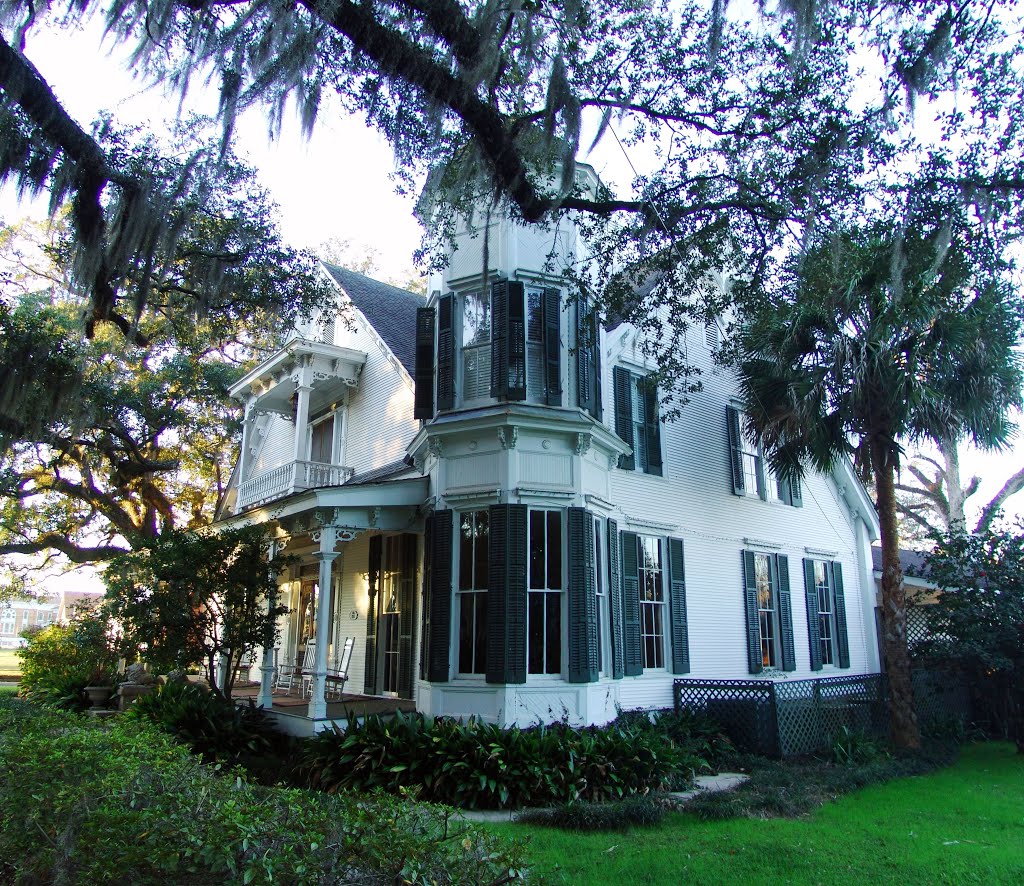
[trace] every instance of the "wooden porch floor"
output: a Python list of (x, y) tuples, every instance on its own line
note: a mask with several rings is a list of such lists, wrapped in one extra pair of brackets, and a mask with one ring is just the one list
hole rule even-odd
[[(415, 710), (414, 700), (344, 693), (340, 700), (332, 699), (327, 703), (327, 718), (333, 720), (345, 720), (352, 716), (363, 718), (367, 716), (384, 716), (393, 715), (399, 711), (408, 713)], [(307, 715), (309, 700), (297, 694), (289, 694), (276, 690), (273, 694), (273, 711), (302, 717)], [(237, 700), (256, 699), (259, 693), (259, 684), (247, 684), (234, 687), (232, 698)]]

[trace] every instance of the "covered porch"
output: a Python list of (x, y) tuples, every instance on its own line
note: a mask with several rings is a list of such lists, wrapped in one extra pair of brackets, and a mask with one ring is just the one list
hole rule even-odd
[[(274, 643), (263, 650), (259, 666), (259, 683), (237, 689), (235, 699), (250, 699), (273, 715), (284, 732), (305, 736), (355, 718), (413, 710), (412, 689), (414, 684), (422, 547), (420, 507), (426, 496), (426, 477), (400, 476), (309, 492), (278, 504), (266, 520), (274, 526), (272, 556), (293, 558), (279, 579), (277, 600), (289, 610), (278, 621)], [(282, 683), (281, 674), (290, 671), (295, 678)]]

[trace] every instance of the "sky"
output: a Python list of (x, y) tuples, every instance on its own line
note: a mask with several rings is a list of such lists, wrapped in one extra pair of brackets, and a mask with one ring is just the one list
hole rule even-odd
[[(279, 140), (269, 144), (265, 119), (259, 112), (249, 111), (237, 123), (237, 151), (260, 171), (260, 178), (280, 207), (280, 224), (284, 238), (293, 246), (315, 250), (324, 242), (335, 238), (350, 241), (354, 254), (374, 250), (380, 276), (399, 277), (413, 266), (413, 254), (420, 242), (421, 228), (413, 215), (414, 197), (396, 194), (390, 177), (394, 169), (394, 157), (386, 141), (359, 118), (345, 116), (328, 101), (320, 114), (311, 139), (301, 135), (297, 118), (287, 119)], [(178, 102), (132, 79), (123, 66), (124, 50), (100, 48), (101, 28), (94, 24), (82, 32), (41, 28), (28, 33), (25, 50), (71, 115), (86, 129), (101, 110), (109, 110), (121, 123), (143, 123), (158, 130), (161, 124), (176, 117)], [(1021, 456), (1012, 450), (1003, 454), (964, 455), (962, 467), (966, 479), (973, 471), (982, 477), (981, 493), (971, 501), (985, 502), (1020, 464)], [(587, 158), (605, 181), (622, 192), (631, 178), (629, 163), (614, 139), (606, 139), (594, 154)], [(45, 216), (45, 204), (18, 205), (10, 188), (0, 193), (0, 219), (10, 223), (28, 215)], [(217, 110), (214, 90), (199, 91), (191, 96), (197, 110), (212, 114)]]

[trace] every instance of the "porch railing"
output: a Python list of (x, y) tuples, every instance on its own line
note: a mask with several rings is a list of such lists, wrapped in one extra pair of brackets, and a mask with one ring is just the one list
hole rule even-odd
[(354, 475), (354, 469), (350, 467), (309, 461), (293, 461), (267, 471), (240, 484), (237, 495), (237, 507), (239, 511), (298, 492), (310, 489), (342, 485)]

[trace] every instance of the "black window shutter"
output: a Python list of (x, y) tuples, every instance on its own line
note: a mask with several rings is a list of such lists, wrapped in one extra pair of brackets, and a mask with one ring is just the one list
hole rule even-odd
[(364, 674), (364, 692), (369, 695), (375, 695), (377, 691), (376, 683), (377, 675), (377, 609), (382, 567), (382, 538), (379, 534), (369, 538), (368, 567), (368, 603), (366, 645), (366, 656)]
[(803, 507), (802, 488), (802, 483), (801, 479), (798, 475), (793, 474), (788, 481), (789, 491), (789, 504), (795, 507)]
[(656, 386), (652, 384), (644, 386), (646, 425), (647, 473), (659, 476), (663, 474), (661, 447), (660, 424), (658, 409), (659, 405)]
[(601, 421), (603, 417), (602, 386), (601, 342), (600, 335), (601, 327), (599, 314), (595, 310), (590, 314), (591, 337), (591, 365), (592, 389), (595, 408), (590, 411), (597, 421)]
[[(613, 367), (615, 419), (615, 432), (632, 449), (634, 445), (632, 415), (631, 372), (622, 367)], [(626, 470), (635, 470), (635, 459), (634, 454), (619, 456), (619, 468)]]
[(522, 283), (512, 282), (508, 284), (507, 309), (507, 385), (506, 396), (508, 400), (521, 401), (526, 399), (526, 323), (525, 288)]
[(850, 654), (845, 603), (845, 599), (841, 563), (835, 562), (831, 564), (834, 596), (834, 606), (836, 625), (836, 637), (839, 668), (850, 668)]
[(792, 504), (791, 486), (788, 480), (776, 477), (775, 481), (778, 498), (785, 504)]
[(788, 558), (780, 554), (775, 556), (777, 571), (777, 602), (779, 617), (782, 654), (782, 670), (787, 671), (796, 671), (795, 649)]
[(488, 647), (486, 659), (486, 679), (488, 683), (524, 683), (526, 679), (527, 557), (526, 543), (527, 509), (526, 505), (493, 505), (489, 510), (489, 585), (487, 601), (487, 629)]
[(677, 674), (687, 674), (690, 669), (686, 599), (684, 550), (683, 540), (676, 538), (668, 538), (669, 586), (669, 597), (672, 651), (672, 673)]
[(491, 285), (491, 397), (504, 400), (507, 396), (508, 384), (507, 366), (508, 362), (508, 281), (497, 281)]
[[(740, 413), (735, 407), (727, 406), (727, 422), (730, 451), (730, 459), (733, 490), (736, 495), (745, 495), (745, 485), (742, 458), (742, 436), (740, 424)], [(758, 661), (760, 661), (760, 652), (758, 652)]]
[(576, 308), (577, 313), (576, 334), (576, 348), (575, 352), (577, 380), (577, 406), (596, 417), (596, 404), (594, 394), (593, 366), (592, 351), (595, 346), (593, 341), (590, 320), (591, 314), (584, 302), (578, 301)]
[(755, 556), (753, 552), (744, 550), (742, 554), (742, 562), (744, 582), (744, 594), (749, 671), (753, 674), (761, 673), (763, 669), (763, 662), (761, 650), (755, 563)]
[(810, 667), (812, 671), (821, 670), (823, 666), (821, 652), (818, 597), (814, 571), (814, 560), (804, 558), (803, 562), (808, 628), (808, 635), (810, 651)]
[(630, 677), (642, 674), (639, 599), (639, 563), (637, 534), (623, 531), (621, 537), (623, 636), (624, 634), (624, 674)]
[(454, 321), (453, 298), (451, 294), (440, 296), (438, 304), (437, 367), (437, 408), (441, 410), (452, 409), (454, 405)]
[(405, 532), (401, 537), (401, 560), (399, 566), (399, 658), (398, 691), (399, 697), (409, 699), (413, 698), (413, 636), (416, 619), (416, 609), (417, 535)]
[(610, 612), (612, 671), (612, 678), (621, 679), (624, 675), (621, 568), (619, 547), (620, 541), (616, 521), (608, 519), (607, 524), (609, 575)]
[(436, 313), (435, 308), (418, 308), (416, 315), (416, 343), (414, 377), (415, 386), (414, 403), (414, 419), (430, 420), (433, 416), (434, 408), (435, 335)]
[(568, 642), (569, 682), (576, 683), (594, 682), (599, 678), (598, 665), (597, 602), (595, 596), (594, 519), (590, 512), (582, 508), (570, 507), (567, 514), (568, 556), (569, 571), (568, 578), (568, 615), (569, 623)]
[(427, 679), (433, 682), (448, 682), (450, 675), (450, 646), (452, 590), (453, 528), (453, 513), (449, 510), (439, 510), (427, 517), (427, 531), (430, 541), (429, 555), (431, 560), (429, 593), (430, 625), (429, 647), (427, 653)]
[(545, 373), (546, 399), (547, 405), (560, 406), (562, 402), (561, 374), (560, 293), (558, 289), (549, 288), (544, 290), (543, 300), (544, 308), (544, 329), (543, 338)]

